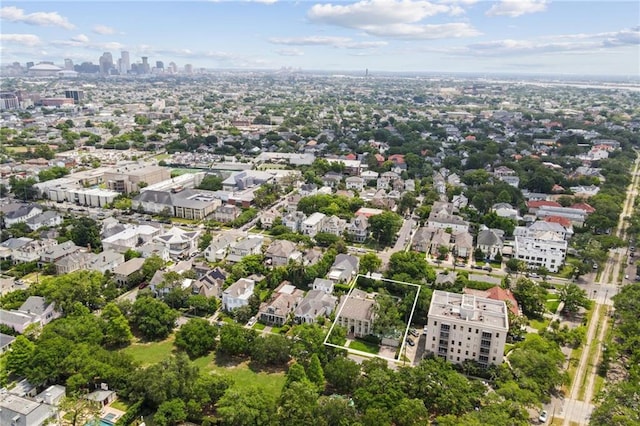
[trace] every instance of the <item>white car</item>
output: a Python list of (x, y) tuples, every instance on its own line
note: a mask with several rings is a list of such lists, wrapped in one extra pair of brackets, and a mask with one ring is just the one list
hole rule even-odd
[(540, 423), (546, 423), (548, 419), (548, 414), (546, 410), (543, 410), (540, 414), (538, 419)]

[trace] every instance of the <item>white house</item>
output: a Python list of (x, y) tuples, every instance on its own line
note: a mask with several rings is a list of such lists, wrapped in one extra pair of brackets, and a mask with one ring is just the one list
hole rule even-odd
[(249, 297), (253, 294), (255, 283), (253, 280), (246, 278), (241, 278), (223, 291), (222, 298), (222, 308), (226, 311), (232, 311), (242, 306), (248, 305)]
[(316, 235), (320, 230), (323, 222), (326, 217), (323, 213), (315, 212), (305, 220), (302, 222), (300, 232), (305, 235), (308, 235), (312, 237)]

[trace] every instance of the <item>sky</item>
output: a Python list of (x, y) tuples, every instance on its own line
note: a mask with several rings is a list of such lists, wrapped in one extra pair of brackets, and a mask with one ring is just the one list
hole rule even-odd
[(111, 52), (116, 62), (122, 50), (130, 51), (131, 63), (140, 62), (140, 56), (148, 56), (150, 64), (175, 62), (179, 68), (191, 63), (194, 68), (275, 69), (286, 67), (305, 70), (420, 72), (604, 75), (640, 77), (640, 1), (464, 0), (400, 0), (318, 1), (314, 0), (154, 1), (4, 1), (0, 2), (0, 60), (2, 64), (50, 61), (61, 66), (68, 57), (76, 64), (87, 61), (97, 64), (103, 52)]

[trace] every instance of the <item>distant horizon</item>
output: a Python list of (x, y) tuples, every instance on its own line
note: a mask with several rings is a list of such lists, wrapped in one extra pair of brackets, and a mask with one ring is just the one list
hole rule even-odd
[(623, 1), (475, 0), (336, 0), (285, 1), (281, 0), (114, 2), (82, 0), (70, 2), (5, 1), (0, 9), (1, 65), (47, 61), (62, 65), (67, 57), (75, 63), (90, 62), (97, 65), (103, 52), (111, 52), (115, 67), (122, 51), (129, 51), (131, 64), (139, 63), (142, 56), (148, 56), (150, 67), (163, 60), (165, 68), (174, 61), (181, 70), (187, 63), (198, 69), (279, 69), (284, 67), (332, 71), (368, 69), (375, 72), (442, 73), (587, 75), (596, 76), (640, 76), (640, 2)]

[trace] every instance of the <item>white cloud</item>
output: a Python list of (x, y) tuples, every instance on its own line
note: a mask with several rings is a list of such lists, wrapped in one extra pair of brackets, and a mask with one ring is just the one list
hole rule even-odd
[(420, 39), (424, 40), (450, 38), (474, 37), (482, 34), (468, 23), (450, 23), (448, 24), (429, 24), (425, 25), (399, 24), (377, 27), (362, 28), (369, 34), (384, 37), (390, 37), (408, 39)]
[(90, 41), (88, 37), (89, 36), (87, 36), (83, 34), (79, 34), (79, 35), (72, 37), (71, 36), (71, 41), (77, 42), (80, 43), (87, 43)]
[(110, 35), (115, 33), (115, 29), (111, 27), (103, 25), (97, 25), (92, 28), (92, 31), (98, 34), (105, 35)]
[(450, 52), (454, 54), (478, 56), (521, 56), (571, 52), (576, 53), (602, 52), (608, 49), (625, 46), (640, 45), (640, 28), (631, 28), (614, 32), (569, 34), (554, 36), (547, 36), (531, 40), (498, 40), (471, 44), (463, 48)]
[(290, 49), (282, 49), (276, 50), (276, 54), (283, 56), (303, 56), (304, 52), (299, 49), (294, 48)]
[(525, 14), (536, 13), (545, 11), (548, 3), (547, 0), (502, 0), (498, 3), (493, 5), (486, 13), (487, 16), (501, 16), (518, 17)]
[(308, 11), (308, 18), (314, 22), (361, 30), (370, 35), (384, 37), (394, 37), (408, 39), (432, 39), (456, 37), (470, 37), (481, 34), (468, 23), (428, 24), (420, 23), (426, 18), (439, 14), (461, 15), (465, 10), (456, 4), (449, 5), (420, 0), (361, 0), (355, 3), (346, 5), (322, 4), (316, 4)]
[(0, 8), (0, 19), (1, 19), (13, 22), (19, 22), (31, 25), (42, 26), (55, 26), (70, 30), (76, 27), (67, 20), (68, 19), (55, 12), (38, 12), (27, 14), (25, 14), (24, 10), (13, 6), (9, 6)]
[(316, 22), (357, 29), (364, 27), (387, 25), (397, 23), (413, 23), (437, 14), (450, 12), (451, 8), (445, 5), (432, 3), (427, 1), (401, 0), (363, 0), (347, 5), (315, 4), (308, 12), (309, 19)]
[(388, 44), (386, 41), (365, 41), (363, 42), (355, 41), (347, 37), (323, 36), (306, 36), (308, 37), (290, 38), (272, 38), (268, 40), (274, 44), (290, 45), (295, 46), (330, 46), (338, 48), (355, 49), (370, 49), (384, 46)]
[(31, 34), (4, 34), (0, 33), (0, 40), (4, 43), (13, 43), (28, 46), (35, 46), (40, 44), (41, 42), (38, 36)]

